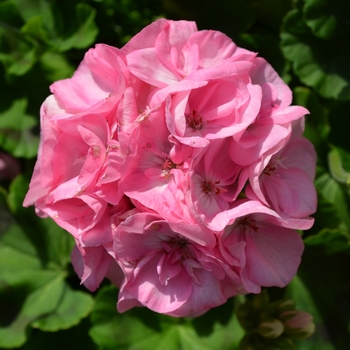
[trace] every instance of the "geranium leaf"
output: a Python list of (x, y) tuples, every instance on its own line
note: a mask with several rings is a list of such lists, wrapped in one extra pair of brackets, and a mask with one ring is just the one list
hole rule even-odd
[(324, 199), (331, 203), (337, 210), (339, 214), (339, 219), (340, 217), (349, 228), (350, 224), (349, 212), (346, 197), (344, 192), (340, 184), (327, 173), (326, 172), (320, 176), (316, 179), (315, 184), (317, 189)]
[(338, 253), (344, 251), (349, 250), (350, 244), (349, 236), (344, 232), (339, 229), (335, 229), (323, 228), (318, 234), (309, 236), (303, 241), (307, 245), (322, 245), (325, 247), (325, 251), (330, 254)]
[(24, 35), (20, 30), (22, 22), (15, 5), (9, 1), (5, 1), (0, 4), (0, 61), (4, 66), (7, 74), (11, 75), (23, 75), (31, 69), (35, 63), (37, 58), (37, 45), (31, 38)]
[(72, 248), (74, 241), (69, 234), (60, 228), (50, 219), (41, 219), (34, 216), (32, 210), (27, 210), (19, 207), (23, 201), (24, 191), (28, 186), (28, 182), (22, 175), (13, 180), (7, 200), (15, 217), (19, 218), (0, 236), (0, 308), (7, 311), (0, 314), (0, 347), (9, 348), (20, 346), (26, 342), (29, 326), (52, 331), (69, 328), (76, 324), (91, 311), (93, 303), (91, 296), (82, 292), (72, 291), (65, 281), (68, 271), (68, 265)]
[(32, 158), (37, 154), (39, 140), (38, 136), (34, 135), (32, 131), (33, 127), (37, 125), (37, 120), (33, 116), (26, 114), (27, 103), (27, 99), (23, 98), (12, 101), (12, 105), (6, 110), (0, 112), (0, 147), (17, 157)]
[(87, 316), (91, 312), (93, 305), (94, 301), (92, 297), (86, 293), (78, 291), (73, 291), (69, 286), (65, 285), (58, 305), (56, 309), (45, 317), (39, 319), (32, 323), (32, 327), (40, 329), (44, 331), (49, 331), (53, 332), (62, 329), (66, 329), (71, 327), (79, 323), (81, 319)]
[[(97, 11), (87, 4), (79, 3), (74, 6), (68, 2), (59, 3), (51, 5), (46, 2), (42, 8), (42, 23), (48, 38), (48, 42), (52, 45), (54, 49), (61, 52), (69, 50), (73, 48), (79, 49), (84, 48), (92, 44), (94, 41), (98, 32), (98, 29), (94, 21), (94, 19)], [(72, 19), (67, 23), (64, 18), (64, 13), (68, 12), (72, 13)]]
[[(191, 350), (200, 349), (213, 350), (218, 348), (223, 349), (238, 349), (238, 344), (243, 334), (236, 318), (233, 313), (232, 302), (229, 301), (227, 305), (211, 310), (206, 314), (193, 320), (178, 318), (173, 318), (155, 313), (145, 308), (136, 308), (120, 314), (116, 311), (115, 306), (117, 299), (118, 292), (114, 286), (106, 286), (97, 294), (95, 307), (91, 315), (91, 321), (93, 325), (89, 333), (92, 338), (101, 349), (126, 349), (132, 347), (142, 350), (171, 349), (177, 349), (181, 348)], [(220, 322), (219, 318), (228, 313), (228, 319)]]
[(43, 0), (11, 0), (12, 3), (16, 4), (19, 13), (25, 22), (26, 21), (27, 21), (31, 18), (36, 16), (40, 14), (40, 4)]
[(348, 63), (350, 59), (350, 53), (343, 44), (344, 39), (340, 37), (335, 40), (329, 41), (325, 41), (316, 37), (312, 34), (311, 29), (304, 23), (302, 12), (295, 9), (289, 12), (284, 19), (284, 22), (281, 34), (281, 45), (282, 51), (285, 57), (292, 62), (293, 68), (295, 73), (300, 79), (304, 83), (308, 86), (315, 88), (321, 96), (328, 98), (334, 98), (344, 100), (350, 99), (350, 73), (348, 69)]
[(1, 320), (3, 327), (0, 328), (0, 347), (10, 348), (21, 346), (26, 340), (26, 330), (29, 324), (39, 317), (41, 317), (54, 311), (57, 307), (62, 293), (64, 273), (50, 264), (44, 269), (40, 260), (36, 255), (34, 250), (24, 233), (18, 225), (13, 225), (2, 238), (0, 244), (0, 292), (4, 303), (6, 303), (6, 297), (8, 293), (13, 293), (18, 295), (18, 299), (22, 300), (21, 306), (20, 310), (10, 309), (9, 313), (13, 315), (10, 319)]
[(324, 39), (329, 39), (342, 32), (346, 31), (348, 28), (347, 22), (350, 14), (350, 7), (348, 2), (341, 0), (305, 0), (305, 4), (303, 9), (304, 13), (304, 17), (307, 25), (311, 28), (313, 33), (318, 37)]
[(53, 82), (62, 79), (68, 78), (72, 76), (74, 71), (73, 67), (71, 65), (68, 61), (63, 54), (57, 53), (47, 52), (41, 56), (40, 61), (42, 67), (44, 72), (47, 79)]
[(341, 183), (346, 183), (344, 184), (350, 185), (350, 173), (346, 171), (345, 170), (342, 163), (341, 155), (339, 151), (336, 147), (332, 147), (331, 151), (328, 154), (328, 162), (331, 174), (334, 179)]

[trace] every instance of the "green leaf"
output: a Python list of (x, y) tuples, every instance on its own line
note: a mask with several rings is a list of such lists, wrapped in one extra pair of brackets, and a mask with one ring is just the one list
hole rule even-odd
[(98, 33), (98, 29), (94, 22), (96, 11), (92, 7), (87, 4), (80, 3), (75, 6), (75, 22), (77, 26), (74, 31), (74, 34), (61, 41), (59, 45), (59, 51), (65, 51), (71, 49), (71, 48), (82, 49), (87, 47), (93, 43)]
[(0, 2), (0, 59), (6, 70), (7, 74), (12, 75), (23, 75), (29, 71), (32, 68), (36, 61), (38, 48), (35, 41), (34, 41), (29, 37), (25, 36), (20, 30), (22, 23), (18, 14), (16, 6), (9, 1)]
[(37, 120), (32, 116), (26, 114), (27, 103), (27, 99), (24, 98), (13, 101), (12, 105), (6, 111), (0, 111), (0, 147), (7, 151), (16, 157), (33, 158), (37, 153), (39, 141), (39, 137), (34, 135), (32, 132), (33, 127), (37, 126)]
[[(26, 328), (31, 322), (41, 316), (52, 313), (56, 309), (60, 300), (63, 286), (63, 276), (61, 275), (55, 276), (55, 277), (44, 284), (41, 287), (29, 292), (23, 305), (20, 311), (14, 320), (8, 327), (0, 327), (0, 346), (6, 348), (17, 347), (23, 344), (26, 340)], [(6, 253), (6, 251), (2, 246), (0, 252), (2, 253)], [(12, 285), (13, 291), (18, 286)], [(4, 283), (4, 279), (2, 279), (1, 283)], [(34, 276), (38, 279), (38, 275)], [(7, 288), (11, 288), (8, 285)]]
[(72, 76), (74, 72), (74, 68), (68, 61), (64, 55), (59, 53), (47, 52), (41, 56), (40, 61), (42, 68), (45, 73), (47, 79), (52, 82), (63, 79), (68, 78)]
[(329, 174), (325, 172), (320, 176), (316, 178), (315, 184), (317, 189), (324, 199), (330, 203), (337, 211), (340, 218), (346, 225), (348, 229), (350, 226), (349, 210), (346, 197), (344, 191), (339, 183), (334, 179)]
[(311, 28), (313, 33), (318, 37), (324, 39), (329, 39), (342, 32), (346, 31), (348, 28), (347, 24), (350, 13), (350, 6), (349, 2), (341, 0), (305, 0), (304, 11), (304, 17), (307, 25)]
[[(21, 28), (20, 32), (24, 38), (28, 41), (48, 46), (50, 50), (63, 52), (73, 49), (82, 49), (91, 45), (95, 40), (98, 33), (98, 29), (95, 23), (96, 9), (85, 3), (78, 3), (66, 0), (55, 1), (39, 0), (31, 0), (27, 1), (19, 0), (13, 0), (16, 5), (12, 4), (17, 10), (25, 21), (25, 23)], [(37, 53), (34, 49), (33, 55)]]
[(349, 235), (343, 231), (339, 229), (334, 229), (324, 228), (319, 232), (315, 235), (308, 236), (304, 241), (305, 244), (310, 246), (315, 245), (324, 245), (326, 254), (333, 254), (338, 253), (344, 251), (349, 251), (350, 245)]
[(22, 18), (25, 22), (29, 21), (32, 17), (38, 16), (40, 13), (40, 5), (42, 1), (43, 0), (11, 0), (12, 3), (16, 4), (17, 9)]
[(37, 39), (39, 42), (44, 43), (48, 43), (49, 39), (46, 31), (43, 24), (42, 16), (40, 15), (33, 17), (29, 18), (25, 24), (21, 27), (21, 32), (29, 37)]
[(318, 207), (316, 212), (314, 215), (315, 219), (315, 223), (312, 229), (305, 234), (309, 234), (304, 240), (305, 244), (310, 246), (323, 245), (327, 255), (349, 250), (350, 235), (349, 226), (349, 217), (348, 212), (349, 208), (347, 198), (346, 189), (344, 185), (340, 184), (328, 173), (320, 167), (318, 169), (318, 174), (315, 183), (318, 193)]
[(297, 350), (336, 350), (332, 343), (327, 339), (327, 335), (326, 330), (324, 326), (324, 321), (318, 306), (314, 300), (313, 295), (310, 291), (307, 286), (299, 276), (295, 276), (291, 283), (287, 286), (286, 297), (291, 298), (295, 302), (297, 309), (307, 312), (313, 316), (316, 326), (316, 330), (315, 334), (311, 337), (297, 342)]
[[(16, 314), (16, 310), (10, 310), (14, 315), (13, 319), (2, 320), (7, 326), (0, 327), (0, 347), (10, 348), (22, 345), (26, 340), (26, 327), (33, 321), (39, 317), (54, 311), (57, 307), (62, 293), (64, 275), (62, 271), (56, 270), (51, 264), (45, 269), (42, 268), (41, 262), (34, 253), (30, 244), (26, 238), (24, 233), (18, 225), (13, 225), (2, 238), (0, 245), (0, 290), (3, 295), (2, 300), (7, 293), (14, 293), (19, 295), (23, 303), (21, 308)], [(14, 247), (10, 242), (16, 242)]]
[(86, 317), (91, 312), (93, 307), (94, 301), (92, 297), (86, 293), (78, 291), (73, 291), (69, 286), (65, 285), (58, 304), (55, 310), (45, 317), (39, 319), (32, 323), (32, 327), (41, 329), (43, 331), (55, 331), (69, 328), (78, 324), (82, 318)]
[[(61, 52), (69, 50), (74, 48), (79, 49), (85, 48), (93, 43), (98, 33), (98, 29), (94, 21), (97, 11), (88, 4), (80, 3), (74, 5), (70, 2), (64, 1), (53, 5), (43, 2), (41, 14), (42, 16), (42, 24), (47, 34), (47, 41), (54, 49)], [(72, 13), (69, 22), (65, 17), (65, 13)]]
[(328, 154), (328, 161), (330, 172), (333, 178), (339, 182), (344, 183), (350, 186), (350, 173), (346, 171), (345, 170), (343, 166), (340, 152), (337, 148), (333, 146), (331, 150)]
[(117, 313), (115, 306), (118, 296), (118, 292), (114, 286), (107, 286), (100, 290), (96, 298), (95, 308), (91, 315), (91, 321), (93, 325), (89, 333), (98, 346), (102, 349), (137, 349), (141, 350), (184, 349), (192, 350), (238, 349), (238, 344), (244, 333), (233, 313), (232, 300), (221, 307), (211, 310), (207, 314), (195, 319), (174, 318), (155, 313), (145, 308), (135, 308), (122, 314)]
[(344, 42), (345, 39), (341, 37), (331, 41), (326, 41), (318, 38), (313, 35), (310, 29), (303, 20), (302, 12), (297, 10), (292, 10), (285, 16), (281, 36), (281, 45), (282, 51), (285, 57), (292, 62), (294, 72), (300, 79), (305, 84), (316, 89), (321, 96), (328, 98), (332, 98), (346, 100), (350, 99), (350, 72), (348, 68), (348, 63), (350, 60), (350, 52)]
[(29, 327), (35, 327), (45, 330), (54, 331), (71, 327), (79, 323), (81, 319), (89, 314), (93, 305), (93, 300), (88, 294), (77, 291), (72, 291), (65, 281), (68, 271), (68, 265), (72, 248), (74, 241), (70, 235), (59, 227), (50, 219), (41, 219), (35, 216), (33, 210), (21, 208), (25, 191), (28, 187), (28, 182), (23, 176), (19, 176), (12, 182), (7, 200), (14, 215), (17, 219), (0, 238), (0, 310), (6, 309), (6, 313), (0, 313), (0, 347), (9, 348), (21, 346), (27, 339)]

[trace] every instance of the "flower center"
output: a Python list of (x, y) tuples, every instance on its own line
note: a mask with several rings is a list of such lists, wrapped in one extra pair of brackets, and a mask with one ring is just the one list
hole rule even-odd
[(189, 249), (189, 243), (185, 238), (181, 237), (175, 237), (170, 239), (163, 242), (162, 244), (164, 249), (167, 253), (168, 262), (172, 264), (178, 264), (176, 263), (182, 264), (185, 260), (193, 258), (192, 257), (192, 256)]
[(203, 125), (202, 117), (196, 112), (198, 111), (193, 110), (190, 114), (186, 116), (186, 121), (188, 126), (194, 130), (198, 130), (202, 129)]
[(250, 218), (246, 216), (246, 217), (241, 218), (238, 223), (238, 224), (242, 229), (244, 234), (248, 230), (252, 230), (255, 232), (259, 231), (258, 230), (258, 227), (255, 220)]
[(212, 182), (214, 181), (204, 181), (202, 185), (202, 187), (203, 191), (207, 194), (213, 194), (217, 195), (223, 192), (227, 192), (226, 191), (225, 189), (218, 186), (220, 182), (221, 181)]
[(188, 244), (187, 240), (184, 238), (172, 238), (166, 242), (174, 249), (179, 249), (181, 250), (186, 248)]
[(270, 161), (265, 168), (263, 172), (263, 174), (266, 174), (264, 175), (270, 176), (276, 169), (276, 165), (271, 161)]
[(158, 274), (160, 283), (164, 285), (168, 285), (169, 281), (174, 277), (178, 275), (183, 269), (188, 270), (187, 261), (189, 259), (193, 259), (191, 253), (189, 249), (187, 240), (182, 237), (174, 237), (169, 239), (162, 242), (164, 253), (158, 264), (157, 269)]
[(171, 170), (176, 168), (176, 164), (172, 162), (172, 160), (168, 158), (167, 157), (161, 167), (162, 171), (162, 175), (166, 177), (167, 177), (171, 174), (170, 173)]

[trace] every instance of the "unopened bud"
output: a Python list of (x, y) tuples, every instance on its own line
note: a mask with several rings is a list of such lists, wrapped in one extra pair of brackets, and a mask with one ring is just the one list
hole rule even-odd
[(283, 323), (279, 320), (275, 319), (268, 319), (263, 321), (255, 331), (259, 334), (265, 338), (271, 339), (275, 339), (279, 337), (283, 332), (284, 331), (284, 327)]
[(281, 312), (292, 310), (295, 310), (295, 304), (291, 299), (287, 299), (280, 302), (278, 306), (278, 310)]
[(11, 180), (15, 177), (20, 173), (20, 164), (18, 160), (6, 153), (0, 151), (0, 180)]
[(313, 321), (313, 317), (309, 314), (305, 312), (296, 310), (289, 311), (283, 312), (280, 316), (285, 328), (285, 334), (295, 339), (303, 339), (308, 337), (312, 335), (315, 331), (315, 325)]

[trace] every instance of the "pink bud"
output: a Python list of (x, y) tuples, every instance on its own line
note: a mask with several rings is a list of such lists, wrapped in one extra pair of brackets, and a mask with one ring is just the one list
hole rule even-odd
[(18, 161), (7, 153), (0, 152), (0, 180), (6, 179), (11, 180), (15, 177), (20, 173), (20, 165)]
[(301, 339), (306, 338), (312, 335), (315, 331), (315, 325), (313, 321), (313, 317), (309, 314), (305, 312), (296, 310), (286, 311), (281, 314), (280, 318), (284, 324), (285, 328), (285, 333), (292, 337), (297, 339)]

